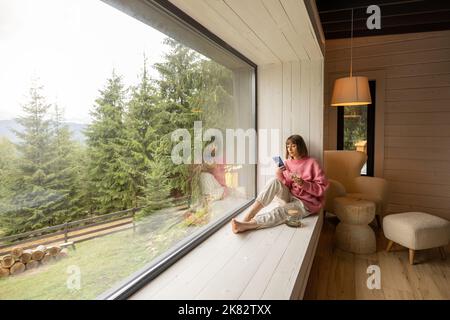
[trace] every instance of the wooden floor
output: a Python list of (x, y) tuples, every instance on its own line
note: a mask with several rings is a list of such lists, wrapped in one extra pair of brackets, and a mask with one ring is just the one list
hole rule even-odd
[[(377, 252), (369, 255), (357, 255), (334, 248), (334, 233), (338, 220), (334, 217), (326, 217), (323, 227), (315, 257), (310, 273), (304, 299), (319, 299), (323, 300), (332, 299), (356, 299), (360, 300), (369, 299), (450, 299), (450, 245), (446, 248), (447, 260), (442, 260), (438, 249), (423, 250), (416, 252), (415, 265), (410, 265), (408, 259), (408, 250), (398, 245), (394, 245), (393, 252), (386, 253), (387, 240), (379, 229), (375, 228), (377, 236)], [(367, 281), (371, 274), (367, 273), (367, 268), (371, 265), (379, 265), (381, 275), (381, 289), (368, 289)]]

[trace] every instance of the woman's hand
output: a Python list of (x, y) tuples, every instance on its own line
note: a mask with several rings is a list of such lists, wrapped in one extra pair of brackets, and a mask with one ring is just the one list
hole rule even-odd
[(277, 174), (279, 174), (283, 175), (283, 171), (287, 170), (286, 169), (285, 166), (280, 166), (282, 167), (278, 167), (276, 171)]

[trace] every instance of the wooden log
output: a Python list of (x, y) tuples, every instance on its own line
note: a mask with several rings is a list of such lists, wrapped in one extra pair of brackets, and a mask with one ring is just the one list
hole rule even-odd
[(41, 263), (44, 265), (51, 263), (53, 260), (53, 256), (49, 253), (47, 252), (41, 260)]
[(45, 254), (47, 250), (47, 247), (43, 245), (39, 245), (36, 249), (36, 250), (43, 251)]
[(43, 251), (44, 250), (39, 250), (40, 245), (37, 249), (33, 250), (31, 258), (32, 258), (32, 260), (40, 261), (44, 256), (45, 254), (45, 250)]
[(57, 254), (56, 259), (59, 260), (68, 256), (68, 250), (69, 249), (65, 248), (63, 249)]
[(16, 261), (20, 259), (17, 258), (20, 258), (23, 252), (23, 248), (19, 247), (16, 247), (12, 249), (11, 254), (16, 260)]
[(39, 266), (39, 261), (31, 260), (26, 264), (26, 269), (29, 270), (29, 269), (33, 269)]
[(31, 260), (33, 251), (29, 249), (28, 250), (24, 250), (20, 258), (20, 262), (24, 263), (25, 264), (29, 262)]
[(58, 246), (55, 246), (47, 248), (47, 253), (48, 253), (52, 256), (56, 256), (61, 250), (62, 249)]
[(9, 276), (10, 272), (9, 273), (9, 269), (5, 268), (1, 268), (0, 266), (0, 278)]
[(15, 263), (15, 259), (10, 255), (6, 255), (2, 257), (0, 262), (1, 266), (1, 267), (5, 268), (9, 268)]
[(19, 274), (23, 272), (25, 270), (25, 266), (24, 264), (20, 262), (16, 262), (10, 269), (10, 274), (13, 275)]

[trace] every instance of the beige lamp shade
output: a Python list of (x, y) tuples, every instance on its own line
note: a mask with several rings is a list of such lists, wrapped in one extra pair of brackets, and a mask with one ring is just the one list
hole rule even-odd
[(340, 78), (335, 80), (333, 92), (331, 102), (331, 106), (351, 106), (366, 105), (371, 104), (371, 99), (369, 85), (367, 77), (359, 76), (350, 77)]

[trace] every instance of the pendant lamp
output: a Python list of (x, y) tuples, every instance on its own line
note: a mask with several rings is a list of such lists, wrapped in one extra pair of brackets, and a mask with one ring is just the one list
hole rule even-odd
[(371, 104), (371, 99), (368, 78), (363, 76), (352, 76), (352, 53), (353, 31), (353, 9), (352, 7), (351, 30), (350, 70), (350, 76), (348, 77), (340, 78), (335, 80), (334, 85), (331, 102), (331, 106), (353, 106), (366, 105)]

